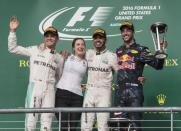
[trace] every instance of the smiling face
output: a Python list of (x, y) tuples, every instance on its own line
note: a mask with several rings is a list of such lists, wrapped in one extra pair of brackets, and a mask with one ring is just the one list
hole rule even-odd
[(95, 49), (99, 52), (103, 51), (106, 47), (105, 43), (106, 45), (106, 38), (100, 35), (95, 35), (93, 38), (93, 42)]
[(125, 27), (121, 30), (121, 35), (124, 42), (124, 43), (129, 44), (133, 43), (134, 41), (134, 31), (132, 29)]
[(85, 42), (82, 38), (78, 38), (74, 39), (74, 40), (72, 44), (73, 51), (74, 55), (75, 55), (82, 58), (84, 57), (86, 51), (86, 47)]
[(55, 35), (51, 33), (49, 33), (44, 36), (44, 40), (45, 46), (51, 49), (55, 49), (56, 43), (58, 41), (58, 37)]

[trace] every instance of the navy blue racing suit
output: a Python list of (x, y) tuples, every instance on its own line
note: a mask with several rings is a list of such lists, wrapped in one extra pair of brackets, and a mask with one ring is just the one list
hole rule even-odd
[[(147, 64), (158, 70), (163, 69), (164, 59), (158, 59), (152, 54), (148, 48), (140, 45), (135, 42), (134, 44), (133, 44), (128, 48), (124, 45), (117, 49), (116, 54), (117, 54), (118, 62), (118, 66), (117, 81), (118, 87), (116, 90), (116, 105), (122, 107), (142, 107), (143, 105), (144, 98), (142, 85), (138, 79), (138, 77), (142, 76), (144, 65)], [(128, 113), (124, 112), (122, 117), (125, 117), (132, 120), (133, 128), (134, 126), (136, 131), (141, 131), (141, 122), (139, 121), (133, 121), (136, 120), (141, 120), (142, 118), (142, 113), (138, 112), (132, 112)]]

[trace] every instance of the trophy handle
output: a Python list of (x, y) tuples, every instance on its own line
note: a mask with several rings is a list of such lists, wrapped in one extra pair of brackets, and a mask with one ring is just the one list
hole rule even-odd
[(161, 22), (157, 22), (153, 24), (152, 24), (150, 28), (150, 30), (153, 41), (155, 49), (156, 52), (155, 57), (159, 59), (164, 59), (168, 56), (165, 52), (165, 47), (163, 46), (161, 46), (162, 41), (163, 43), (163, 45), (166, 40), (167, 24)]
[(156, 43), (154, 39), (154, 36), (151, 30), (150, 32), (153, 40), (155, 51), (157, 51), (157, 47)]

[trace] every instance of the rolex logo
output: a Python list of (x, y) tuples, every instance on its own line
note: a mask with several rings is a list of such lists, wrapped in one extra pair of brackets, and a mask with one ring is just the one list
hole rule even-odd
[(164, 105), (166, 101), (166, 96), (164, 94), (160, 94), (158, 95), (157, 96), (157, 100), (159, 104), (160, 105)]

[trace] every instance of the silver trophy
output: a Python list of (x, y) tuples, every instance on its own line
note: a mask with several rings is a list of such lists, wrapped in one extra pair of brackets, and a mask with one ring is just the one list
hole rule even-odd
[(159, 59), (164, 59), (168, 56), (167, 55), (165, 51), (166, 51), (165, 45), (164, 47), (163, 43), (166, 42), (166, 36), (167, 28), (167, 24), (161, 22), (157, 22), (153, 24), (152, 23), (150, 30), (152, 37), (155, 49), (156, 52), (155, 57)]

